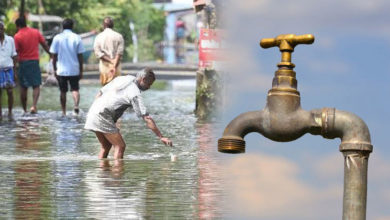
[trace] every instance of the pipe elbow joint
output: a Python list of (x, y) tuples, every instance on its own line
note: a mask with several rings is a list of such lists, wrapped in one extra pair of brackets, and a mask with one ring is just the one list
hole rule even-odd
[(351, 150), (372, 152), (373, 147), (371, 141), (369, 130), (365, 122), (361, 118), (354, 114), (344, 111), (337, 110), (334, 108), (323, 108), (321, 114), (321, 133), (323, 137), (330, 139), (337, 138), (337, 137), (341, 139), (340, 150), (341, 152)]

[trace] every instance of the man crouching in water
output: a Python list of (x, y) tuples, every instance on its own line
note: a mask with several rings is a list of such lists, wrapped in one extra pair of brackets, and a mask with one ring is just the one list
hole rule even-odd
[(136, 77), (134, 77), (129, 75), (116, 77), (113, 81), (104, 86), (99, 92), (96, 98), (90, 108), (86, 118), (85, 129), (94, 131), (101, 145), (101, 149), (99, 155), (100, 160), (107, 157), (112, 146), (114, 147), (114, 159), (122, 159), (126, 145), (119, 130), (116, 126), (116, 122), (122, 115), (125, 110), (130, 107), (133, 108), (138, 117), (142, 118), (146, 123), (147, 127), (152, 130), (165, 145), (172, 146), (172, 142), (170, 139), (163, 136), (152, 118), (147, 112), (141, 96), (141, 91), (145, 91), (148, 90), (155, 80), (155, 74), (149, 67), (137, 73)]

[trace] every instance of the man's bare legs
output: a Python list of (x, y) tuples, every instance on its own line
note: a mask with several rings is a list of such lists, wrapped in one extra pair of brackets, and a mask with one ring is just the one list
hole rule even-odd
[(37, 113), (37, 103), (39, 98), (40, 92), (40, 86), (36, 86), (34, 87), (33, 88), (33, 102), (32, 106), (30, 110), (31, 113)]
[(12, 117), (12, 112), (14, 100), (13, 95), (13, 90), (12, 88), (8, 88), (7, 90), (8, 100), (8, 116), (11, 117)]
[[(33, 102), (32, 106), (30, 110), (31, 113), (37, 113), (37, 104), (40, 93), (40, 86), (37, 86), (33, 87)], [(23, 109), (26, 114), (27, 111), (27, 89), (29, 88), (21, 87), (20, 92), (20, 97)]]
[(79, 112), (79, 107), (80, 95), (79, 90), (76, 90), (72, 91), (72, 94), (74, 102), (74, 111), (77, 115)]
[[(74, 90), (73, 92), (72, 90), (72, 95), (74, 102), (74, 111), (77, 115), (79, 112), (79, 107), (80, 95), (78, 90)], [(61, 90), (60, 96), (60, 100), (61, 104), (62, 112), (65, 117), (66, 114), (66, 99), (67, 101), (66, 94), (67, 96), (66, 92), (62, 92)]]
[(112, 133), (114, 134), (106, 133), (104, 135), (109, 142), (114, 146), (114, 159), (123, 159), (124, 152), (126, 147), (126, 145), (120, 133), (119, 132), (117, 133)]
[(0, 120), (2, 120), (2, 106), (1, 102), (2, 94), (2, 90), (0, 87)]
[(105, 171), (111, 171), (111, 173), (113, 176), (114, 177), (120, 177), (123, 175), (124, 167), (124, 161), (122, 160), (115, 160), (114, 159), (113, 164), (111, 167), (110, 160), (104, 159), (100, 161), (100, 167)]
[(24, 111), (25, 114), (27, 112), (26, 107), (27, 109), (26, 105), (27, 107), (27, 89), (29, 88), (21, 87), (20, 88), (20, 96), (22, 107)]
[(99, 159), (107, 158), (107, 157), (112, 146), (112, 144), (107, 140), (102, 132), (95, 132), (96, 135), (101, 145), (101, 149), (99, 153)]
[(67, 115), (66, 114), (66, 92), (62, 92), (61, 90), (60, 95), (60, 100), (63, 116)]
[(101, 144), (101, 149), (99, 154), (99, 158), (107, 158), (107, 157), (112, 145), (114, 148), (114, 159), (123, 159), (124, 151), (126, 147), (126, 145), (120, 133), (115, 133), (113, 134), (109, 133), (95, 132), (98, 139)]
[[(12, 88), (8, 88), (7, 90), (6, 88), (8, 99), (8, 117), (11, 118), (12, 116), (12, 110), (14, 101), (13, 96), (13, 90)], [(0, 120), (2, 117), (2, 110), (1, 101), (0, 104)], [(2, 93), (2, 89), (0, 89), (0, 101), (1, 99)]]

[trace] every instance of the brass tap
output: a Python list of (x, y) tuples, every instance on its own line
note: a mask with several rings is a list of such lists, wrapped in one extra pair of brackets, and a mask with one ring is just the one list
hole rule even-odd
[(313, 44), (315, 37), (311, 34), (299, 35), (299, 36), (292, 34), (284, 34), (278, 36), (274, 38), (268, 38), (260, 40), (260, 46), (264, 48), (279, 47), (281, 54), (281, 62), (277, 65), (279, 69), (275, 72), (275, 76), (272, 83), (272, 88), (269, 92), (269, 95), (278, 94), (300, 96), (297, 87), (296, 73), (292, 70), (295, 66), (291, 61), (291, 55), (297, 45), (302, 44)]
[(279, 47), (279, 48), (282, 53), (281, 61), (278, 65), (279, 69), (280, 68), (284, 67), (293, 69), (295, 66), (291, 61), (291, 54), (294, 50), (295, 46), (299, 44), (311, 44), (313, 43), (315, 38), (312, 34), (300, 35), (299, 36), (292, 34), (283, 34), (281, 35), (280, 35), (275, 38), (266, 38), (261, 40), (260, 42), (260, 46), (265, 49), (272, 47)]
[[(367, 175), (367, 171), (368, 157), (373, 148), (368, 127), (362, 119), (351, 113), (331, 108), (314, 109), (309, 112), (301, 108), (300, 95), (297, 89), (296, 73), (292, 70), (295, 66), (291, 61), (291, 54), (297, 44), (310, 44), (314, 42), (314, 36), (310, 34), (297, 36), (293, 34), (283, 34), (274, 38), (260, 40), (260, 46), (264, 48), (279, 47), (282, 54), (281, 61), (273, 79), (272, 86), (268, 93), (266, 106), (261, 110), (243, 113), (231, 121), (224, 130), (223, 137), (218, 140), (218, 151), (226, 153), (245, 153), (245, 143), (244, 138), (248, 133), (255, 132), (262, 134), (265, 137), (275, 141), (286, 142), (295, 140), (307, 133), (318, 135), (331, 139), (336, 138), (341, 138), (340, 150), (343, 154), (345, 158), (345, 177), (343, 209), (343, 220), (364, 220), (366, 213)], [(353, 161), (352, 166), (350, 161)]]

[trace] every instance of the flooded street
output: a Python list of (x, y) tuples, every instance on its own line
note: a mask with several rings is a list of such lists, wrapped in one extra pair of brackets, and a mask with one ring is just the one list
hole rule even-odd
[[(77, 116), (72, 115), (73, 100), (68, 92), (67, 117), (61, 117), (58, 87), (43, 87), (38, 105), (38, 114), (23, 116), (20, 106), (15, 107), (14, 120), (8, 120), (6, 105), (2, 104), (4, 117), (0, 124), (0, 218), (27, 219), (50, 219), (54, 218), (69, 219), (79, 218), (84, 219), (188, 219), (221, 218), (221, 213), (218, 207), (222, 194), (219, 184), (215, 145), (212, 140), (212, 125), (199, 123), (193, 113), (195, 103), (195, 80), (182, 80), (180, 81), (168, 81), (164, 89), (152, 89), (143, 94), (145, 105), (165, 137), (170, 137), (174, 144), (173, 148), (165, 147), (133, 112), (126, 111), (120, 121), (121, 132), (127, 145), (124, 160), (114, 161), (111, 154), (108, 160), (101, 160), (97, 158), (100, 146), (94, 134), (83, 129), (86, 113), (100, 87), (96, 85), (81, 85), (81, 114)], [(171, 161), (171, 155), (177, 155), (177, 161)], [(15, 101), (20, 98), (15, 93)], [(31, 89), (28, 100), (31, 101)]]

